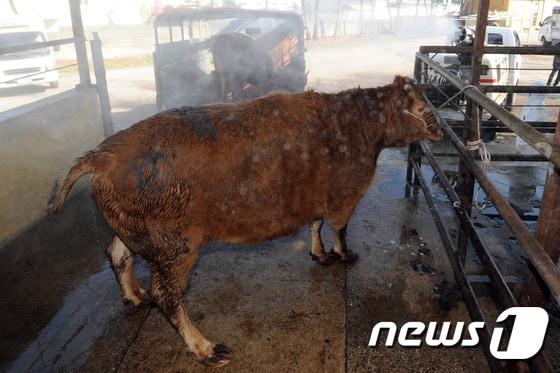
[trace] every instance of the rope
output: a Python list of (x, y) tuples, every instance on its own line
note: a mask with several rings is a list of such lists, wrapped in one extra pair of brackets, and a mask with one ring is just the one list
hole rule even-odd
[(491, 166), (491, 155), (487, 149), (483, 141), (479, 138), (474, 141), (467, 141), (466, 146), (467, 150), (471, 151), (475, 151), (477, 150), (482, 162), (483, 167), (486, 171), (490, 170)]
[(481, 189), (481, 188), (479, 184), (478, 186), (475, 190), (473, 198), (474, 204), (477, 209), (481, 211), (485, 209), (491, 202), (486, 200), (486, 199), (481, 203), (479, 203), (478, 198), (478, 194)]
[[(477, 135), (478, 139), (474, 141), (467, 141), (466, 146), (467, 150), (474, 151), (478, 150), (479, 155), (482, 161), (483, 168), (487, 171), (491, 169), (491, 155), (487, 149), (486, 146), (480, 137), (480, 128), (477, 124)], [(438, 110), (445, 106), (455, 98), (461, 94), (466, 90), (470, 88), (478, 88), (473, 85), (466, 85), (441, 105), (437, 108)]]
[(455, 94), (448, 99), (448, 100), (438, 107), (436, 108), (439, 110), (450, 102), (455, 98), (461, 94), (467, 89), (472, 88), (476, 88), (476, 86), (472, 85), (467, 85), (461, 89)]

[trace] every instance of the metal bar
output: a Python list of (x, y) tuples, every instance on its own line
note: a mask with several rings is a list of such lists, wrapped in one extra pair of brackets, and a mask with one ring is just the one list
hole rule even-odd
[[(539, 86), (517, 85), (489, 85), (483, 84), (478, 88), (483, 92), (501, 92), (506, 93), (510, 92), (517, 93), (532, 93), (555, 94), (560, 94), (560, 86)], [(458, 90), (454, 85), (450, 84), (442, 84), (437, 86), (443, 91), (447, 91), (452, 94), (456, 93)], [(432, 84), (428, 83), (426, 84), (418, 84), (423, 89), (432, 88)]]
[(90, 43), (97, 91), (98, 91), (99, 101), (105, 137), (111, 136), (114, 132), (110, 100), (109, 96), (104, 62), (102, 50), (102, 43), (97, 32), (93, 32), (93, 39)]
[(470, 172), (479, 183), (498, 211), (518, 241), (522, 249), (536, 269), (550, 290), (556, 300), (560, 305), (560, 272), (554, 263), (537, 240), (531, 234), (527, 227), (515, 212), (515, 211), (493, 185), (484, 172), (470, 155), (467, 149), (448, 124), (439, 114), (430, 102), (425, 98), (428, 105), (433, 112), (441, 128), (446, 134), (458, 152), (461, 158)]
[(0, 84), (5, 84), (15, 82), (19, 80), (34, 76), (43, 74), (48, 72), (65, 69), (70, 67), (77, 66), (77, 63), (73, 63), (75, 64), (71, 64), (58, 67), (52, 69), (48, 69), (40, 72), (30, 74), (22, 76), (9, 80), (0, 82)]
[[(556, 122), (542, 121), (528, 121), (524, 122), (532, 127), (546, 128), (554, 130), (557, 126)], [(495, 120), (486, 120), (482, 121), (482, 127), (494, 127), (506, 130), (509, 130), (506, 126), (499, 121)], [(456, 126), (462, 126), (462, 120), (447, 119), (449, 125), (453, 127)]]
[(474, 321), (483, 321), (485, 326), (481, 331), (480, 337), (482, 344), (482, 349), (492, 372), (506, 372), (504, 366), (492, 356), (489, 350), (490, 338), (491, 333), (473, 289), (466, 277), (464, 267), (459, 261), (456, 255), (456, 249), (450, 236), (438, 212), (431, 194), (426, 182), (420, 173), (420, 169), (413, 159), (409, 157), (409, 160), (412, 164), (415, 171), (419, 176), (419, 184), (423, 191), (423, 193), (439, 233), (442, 242), (454, 272), (455, 278), (461, 291), (471, 318)]
[[(405, 194), (405, 198), (410, 197), (411, 193), (412, 180), (413, 176), (413, 170), (412, 163), (408, 159), (407, 166), (406, 177)], [(414, 72), (414, 77), (417, 82), (420, 82), (422, 79), (422, 65), (423, 65), (421, 60), (415, 57)], [(414, 157), (418, 158), (418, 150), (416, 144), (409, 144), (408, 151), (408, 157)], [(418, 189), (416, 185), (416, 191), (415, 195)]]
[[(551, 55), (551, 56), (560, 54), (560, 48), (557, 47), (553, 48), (543, 48), (542, 46), (526, 47), (517, 47), (495, 46), (485, 46), (483, 49), (483, 54), (508, 54), (531, 55)], [(420, 46), (419, 53), (465, 53), (469, 54), (472, 53), (472, 47), (452, 46)]]
[(479, 89), (483, 92), (491, 92), (510, 93), (508, 92), (517, 93), (532, 93), (555, 94), (560, 94), (560, 86), (538, 86), (516, 85), (481, 85)]
[(72, 28), (75, 42), (74, 41), (80, 79), (80, 84), (84, 86), (91, 86), (91, 81), (88, 62), (87, 49), (85, 41), (85, 35), (82, 21), (80, 5), (80, 0), (69, 0), (69, 4), (72, 24)]
[[(468, 144), (480, 140), (480, 124), (482, 113), (476, 104), (472, 99), (468, 99), (467, 104), (462, 135), (463, 141)], [(475, 180), (459, 157), (458, 171), (461, 195), (461, 202), (464, 207), (464, 213), (470, 216), (471, 213)], [(484, 44), (485, 38), (476, 36), (472, 47), (471, 64), (471, 73), (470, 84), (477, 87), (480, 87), (480, 79)], [(464, 266), (468, 245), (468, 223), (461, 219), (457, 240), (457, 255), (459, 260)], [(485, 35), (489, 8), (489, 0), (479, 0), (475, 35)], [(475, 150), (470, 150), (471, 155), (474, 156)]]
[[(514, 154), (492, 154), (492, 161), (499, 162), (506, 162), (510, 161), (521, 162), (548, 162), (548, 160), (542, 156), (533, 154), (524, 155), (518, 154), (520, 155)], [(433, 154), (434, 156), (441, 157), (459, 157), (459, 154), (452, 152), (438, 152)], [(476, 155), (475, 159), (480, 161), (480, 156)]]
[(76, 41), (75, 38), (66, 38), (64, 39), (60, 39), (43, 42), (30, 43), (4, 47), (0, 47), (0, 55), (36, 49), (61, 45), (74, 43)]
[[(506, 110), (479, 91), (471, 88), (464, 91), (464, 95), (472, 99), (487, 111), (493, 115), (540, 153), (546, 157), (557, 166), (560, 167), (560, 146), (554, 143), (545, 136)], [(429, 59), (426, 55), (417, 53), (417, 56), (439, 73), (460, 89), (466, 88), (466, 84), (461, 79), (450, 73), (438, 63)]]

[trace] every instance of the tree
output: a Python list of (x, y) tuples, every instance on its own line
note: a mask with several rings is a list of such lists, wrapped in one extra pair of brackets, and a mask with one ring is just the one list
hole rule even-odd
[(14, 14), (14, 15), (18, 15), (19, 14), (15, 5), (14, 0), (8, 0), (11, 8)]
[(309, 26), (308, 13), (307, 11), (306, 0), (301, 0), (302, 13), (304, 24), (305, 33), (305, 37), (306, 39), (310, 39), (311, 37)]
[(319, 0), (315, 0), (315, 12), (314, 16), (315, 16), (314, 20), (313, 35), (313, 39), (316, 40), (318, 39), (318, 25), (319, 7)]
[(363, 17), (363, 0), (360, 0), (360, 15), (359, 34), (362, 35), (364, 31)]
[(335, 25), (334, 34), (335, 39), (338, 35), (338, 31), (340, 19), (341, 9), (341, 0), (338, 0), (337, 7), (336, 21)]

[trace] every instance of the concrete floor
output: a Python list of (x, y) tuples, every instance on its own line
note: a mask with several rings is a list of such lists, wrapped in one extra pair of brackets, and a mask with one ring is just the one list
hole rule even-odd
[[(349, 246), (361, 254), (360, 260), (352, 266), (319, 267), (309, 259), (309, 233), (303, 228), (298, 234), (250, 247), (211, 246), (205, 249), (195, 270), (186, 297), (191, 318), (211, 340), (225, 343), (235, 350), (234, 360), (223, 372), (274, 371), (314, 372), (371, 371), (488, 371), (480, 349), (391, 348), (367, 346), (372, 326), (379, 321), (394, 321), (399, 324), (412, 320), (432, 321), (469, 320), (463, 303), (454, 286), (454, 279), (423, 199), (416, 201), (402, 199), (405, 171), (404, 153), (397, 149), (383, 152), (374, 185), (361, 202), (350, 223)], [(95, 211), (85, 193), (76, 193), (61, 215), (38, 223), (0, 251), (0, 272), (3, 297), (0, 306), (0, 345), (0, 368), (16, 371), (205, 371), (188, 353), (182, 341), (156, 307), (136, 309), (121, 302), (117, 285), (103, 253), (103, 247), (110, 241), (112, 233)], [(146, 286), (150, 275), (142, 263), (138, 264), (136, 273)], [(332, 244), (330, 231), (324, 229), (327, 244)], [(416, 272), (419, 264), (433, 273)]]

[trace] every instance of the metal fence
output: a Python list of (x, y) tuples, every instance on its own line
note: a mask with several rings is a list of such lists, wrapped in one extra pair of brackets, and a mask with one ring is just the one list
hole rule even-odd
[[(485, 315), (465, 270), (467, 246), (470, 242), (489, 280), (496, 297), (498, 306), (504, 308), (526, 305), (535, 292), (544, 292), (541, 300), (547, 301), (549, 293), (556, 303), (560, 305), (560, 272), (556, 264), (558, 257), (558, 247), (543, 246), (543, 237), (536, 238), (510, 204), (499, 192), (477, 160), (477, 154), (467, 147), (475, 126), (485, 129), (513, 132), (539, 153), (538, 155), (500, 154), (491, 156), (493, 161), (547, 161), (553, 165), (546, 185), (538, 225), (560, 226), (560, 216), (556, 216), (560, 208), (560, 198), (548, 194), (558, 190), (560, 162), (560, 133), (556, 130), (556, 139), (552, 140), (539, 131), (552, 132), (557, 128), (555, 122), (539, 122), (527, 123), (485, 95), (490, 92), (545, 93), (560, 93), (560, 87), (514, 86), (493, 85), (479, 86), (469, 84), (431, 58), (430, 53), (473, 53), (473, 48), (436, 46), (423, 46), (416, 55), (415, 77), (428, 91), (432, 90), (450, 99), (454, 93), (461, 93), (467, 100), (463, 119), (449, 123), (429, 99), (425, 96), (428, 105), (435, 114), (439, 124), (455, 149), (460, 162), (459, 171), (462, 194), (458, 194), (436, 158), (452, 154), (448, 153), (433, 154), (426, 143), (410, 146), (408, 159), (406, 197), (421, 189), (429, 206), (472, 319), (485, 322)], [(476, 228), (471, 213), (474, 183), (479, 184), (519, 243), (530, 262), (530, 268), (534, 269), (533, 274), (529, 274), (521, 293), (529, 296), (516, 299), (483, 238)], [(430, 165), (458, 218), (460, 229), (457, 240), (453, 240), (448, 227), (436, 206), (432, 192), (421, 171), (422, 158)], [(490, 54), (555, 55), (560, 53), (560, 48), (524, 47), (484, 47), (479, 53)], [(507, 371), (526, 368), (524, 361), (498, 361), (488, 352), (491, 334), (487, 326), (480, 337), (491, 371)], [(553, 372), (553, 367), (540, 352), (527, 362), (531, 370), (539, 372)], [(443, 85), (434, 84), (427, 77), (428, 70), (442, 77)], [(491, 114), (493, 119), (482, 122), (481, 114), (483, 110)], [(463, 129), (463, 140), (456, 133), (456, 129)], [(543, 282), (544, 290), (535, 284)], [(468, 112), (469, 104), (474, 108)], [(545, 206), (544, 199), (550, 200)], [(548, 235), (556, 233), (549, 230)]]
[[(69, 0), (69, 6), (71, 17), (73, 37), (33, 43), (0, 47), (0, 56), (8, 54), (31, 50), (41, 48), (47, 48), (69, 44), (74, 44), (76, 56), (76, 63), (69, 64), (31, 73), (26, 75), (19, 75), (15, 78), (0, 82), (0, 84), (12, 83), (35, 76), (76, 66), (78, 67), (79, 79), (79, 83), (78, 87), (82, 86), (87, 87), (93, 86), (91, 81), (89, 63), (86, 40), (82, 19), (80, 5), (80, 0)], [(92, 60), (96, 82), (95, 86), (98, 92), (100, 106), (102, 114), (105, 135), (108, 136), (113, 133), (113, 124), (111, 114), (111, 110), (104, 64), (101, 45), (101, 41), (95, 32), (93, 38), (90, 42), (92, 56)]]

